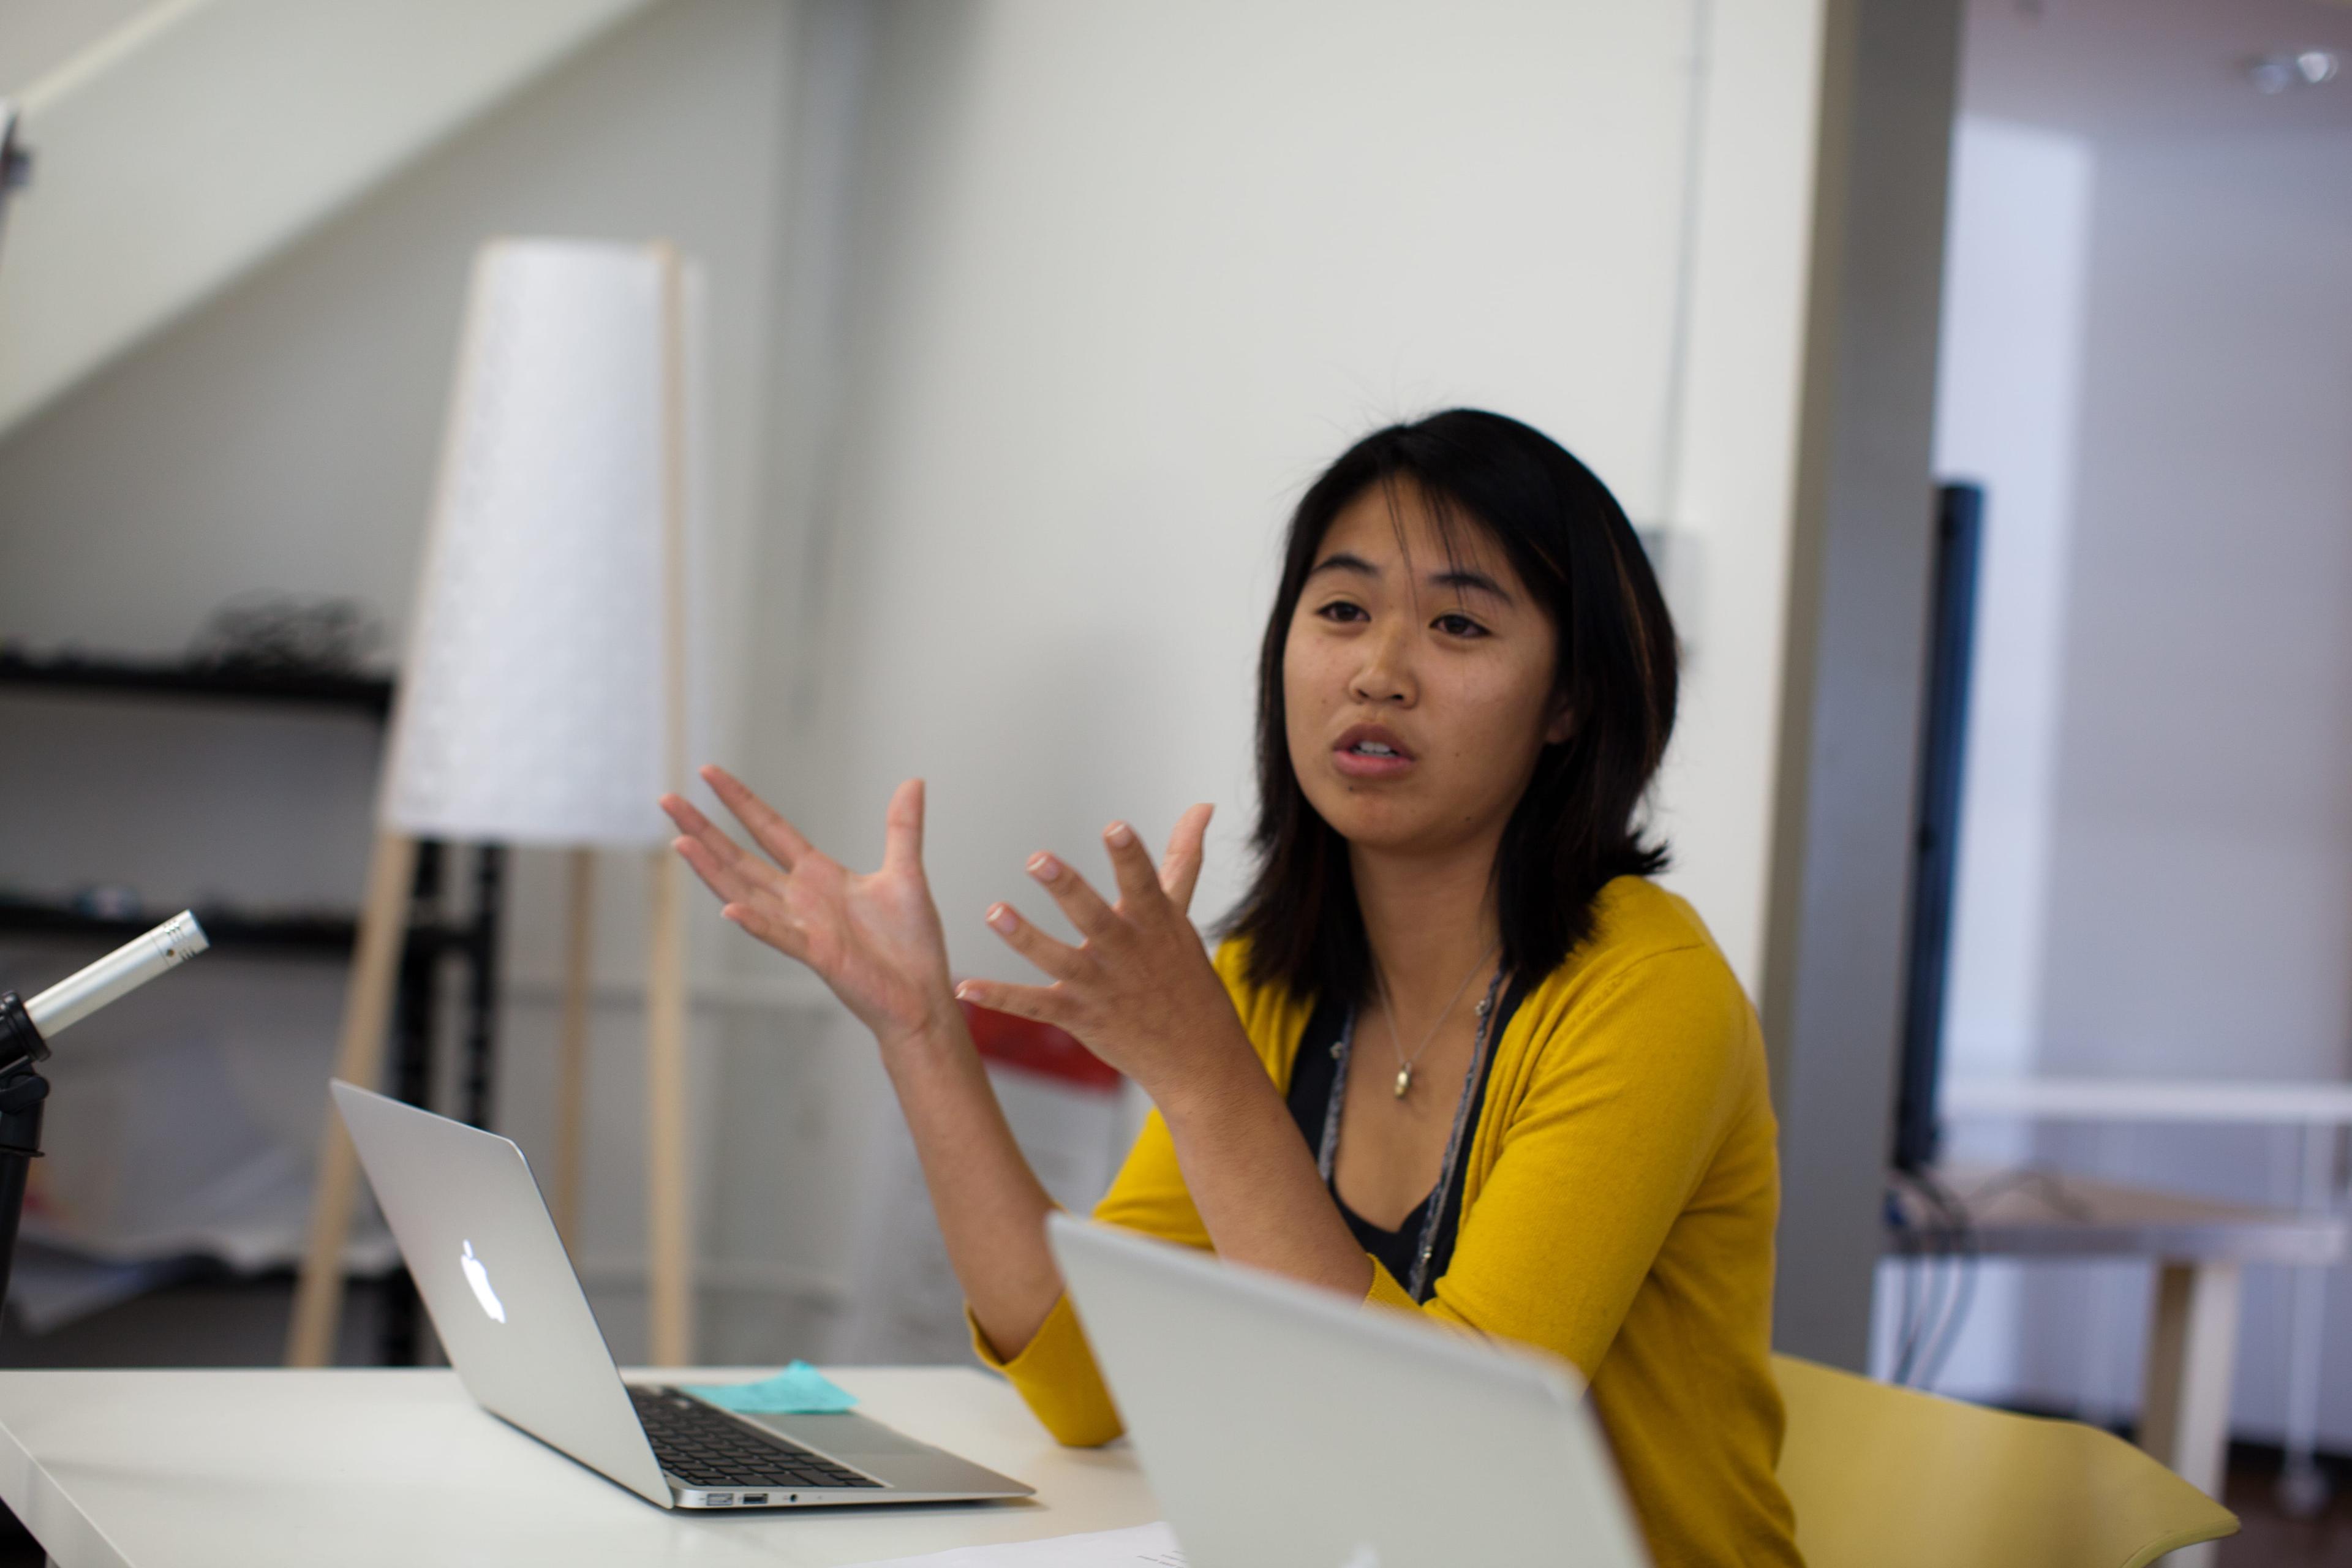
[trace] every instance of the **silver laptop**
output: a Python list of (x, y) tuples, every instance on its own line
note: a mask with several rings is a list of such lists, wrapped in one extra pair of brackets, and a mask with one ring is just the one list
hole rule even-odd
[(1034, 1489), (854, 1414), (746, 1415), (727, 1411), (673, 1387), (623, 1383), (520, 1150), (512, 1142), (336, 1080), (331, 1090), (442, 1343), (468, 1393), (490, 1413), (664, 1508), (745, 1509), (953, 1501), (1030, 1496)]
[(1475, 1342), (1412, 1319), (1131, 1234), (1055, 1215), (1050, 1240), (1082, 1324), (1191, 1568), (1519, 1568), (1538, 1563), (1567, 1568), (1644, 1568), (1649, 1560), (1603, 1440), (1568, 1364), (1531, 1350)]

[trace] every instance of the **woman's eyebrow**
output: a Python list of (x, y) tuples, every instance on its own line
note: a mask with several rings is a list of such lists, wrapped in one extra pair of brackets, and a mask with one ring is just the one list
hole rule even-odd
[(1515, 605), (1516, 602), (1512, 595), (1496, 581), (1486, 574), (1476, 571), (1457, 568), (1430, 574), (1427, 580), (1433, 586), (1468, 594), (1481, 594), (1492, 596), (1507, 606)]
[(1307, 575), (1310, 579), (1328, 571), (1340, 571), (1377, 579), (1381, 574), (1378, 569), (1363, 558), (1342, 551), (1316, 563)]

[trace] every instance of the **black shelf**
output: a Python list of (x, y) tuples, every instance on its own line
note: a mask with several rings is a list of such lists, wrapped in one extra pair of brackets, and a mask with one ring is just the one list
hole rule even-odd
[(12, 649), (0, 649), (0, 687), (140, 696), (190, 698), (341, 708), (379, 721), (389, 715), (394, 683), (391, 678), (327, 670), (190, 664), (185, 661), (67, 657), (32, 658)]
[[(187, 661), (73, 655), (33, 657), (15, 647), (0, 647), (0, 689), (97, 695), (226, 701), (339, 709), (380, 724), (389, 716), (394, 689), (392, 679), (333, 669), (199, 664)], [(223, 949), (347, 959), (355, 939), (355, 916), (339, 911), (274, 913), (216, 906), (194, 910), (214, 946)], [(71, 903), (0, 894), (0, 933), (121, 942), (137, 937), (176, 910), (99, 916)], [(440, 933), (422, 929), (416, 934), (428, 940)]]
[[(348, 960), (356, 938), (356, 923), (352, 916), (331, 912), (273, 914), (199, 904), (192, 908), (213, 949)], [(120, 915), (97, 916), (68, 904), (0, 895), (0, 934), (88, 940), (118, 945), (145, 932), (179, 911), (175, 909), (159, 909)], [(425, 953), (449, 950), (467, 952), (486, 938), (477, 923), (416, 921), (404, 932), (404, 944)]]
[[(498, 845), (480, 845), (473, 851), (470, 910), (449, 909), (443, 883), (455, 879), (446, 845), (422, 839), (417, 848), (391, 1024), (395, 1047), (389, 1067), (393, 1088), (409, 1104), (431, 1105), (443, 959), (458, 959), (467, 969), (459, 1089), (466, 1120), (479, 1128), (490, 1124), (499, 925), (507, 851)], [(380, 725), (389, 719), (395, 683), (390, 677), (318, 668), (215, 665), (119, 657), (31, 656), (20, 647), (0, 645), (0, 690), (86, 696), (264, 704), (335, 710)], [(355, 945), (356, 918), (339, 910), (273, 912), (216, 905), (194, 909), (214, 947), (260, 956), (348, 960)], [(117, 944), (142, 933), (174, 911), (133, 910), (101, 916), (68, 901), (0, 894), (0, 933)], [(414, 1364), (422, 1342), (423, 1311), (404, 1270), (396, 1270), (384, 1285), (378, 1337), (387, 1364)]]

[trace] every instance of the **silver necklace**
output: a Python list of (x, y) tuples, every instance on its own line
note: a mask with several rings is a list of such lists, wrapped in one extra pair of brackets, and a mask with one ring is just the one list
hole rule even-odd
[(1392, 997), (1384, 984), (1381, 1010), (1398, 1062), (1398, 1069), (1393, 1084), (1394, 1098), (1402, 1099), (1412, 1087), (1414, 1066), (1434, 1039), (1480, 968), (1485, 967), (1499, 949), (1499, 942), (1481, 956), (1446, 1003), (1423, 1040), (1409, 1058), (1403, 1051), (1396, 1024)]
[[(1496, 1004), (1505, 976), (1498, 969), (1477, 1009), (1478, 1028), (1435, 1188), (1425, 1201), (1427, 1206), (1415, 1249), (1413, 1268), (1406, 1288), (1415, 1302), (1426, 1300), (1429, 1272), (1441, 1221), (1449, 1201), (1461, 1147), (1482, 1065), (1490, 1045)], [(1326, 1189), (1337, 1197), (1334, 1174), (1356, 1017), (1351, 1008), (1332, 1053), (1337, 1063), (1318, 1150), (1318, 1172)]]

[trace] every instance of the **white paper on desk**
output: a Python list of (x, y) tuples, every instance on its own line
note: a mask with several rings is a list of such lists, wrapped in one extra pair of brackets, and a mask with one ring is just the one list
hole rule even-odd
[(1169, 1525), (1163, 1521), (1125, 1529), (1064, 1536), (1035, 1541), (961, 1548), (936, 1553), (865, 1564), (861, 1568), (1185, 1568), (1186, 1561)]

